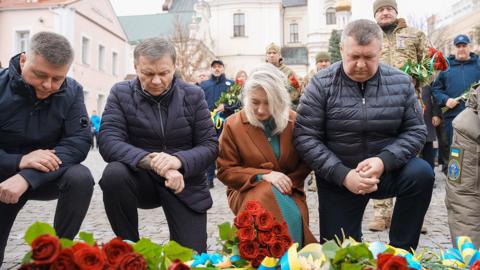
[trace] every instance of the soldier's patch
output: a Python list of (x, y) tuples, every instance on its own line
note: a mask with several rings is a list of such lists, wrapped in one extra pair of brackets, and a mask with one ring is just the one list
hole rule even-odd
[(457, 160), (450, 160), (448, 166), (448, 173), (447, 175), (449, 180), (452, 181), (459, 181), (461, 172), (461, 166)]
[(451, 181), (456, 182), (460, 182), (462, 170), (463, 154), (463, 150), (459, 148), (453, 147), (451, 147), (450, 153), (450, 157), (448, 165), (447, 176), (448, 180)]
[(402, 37), (397, 37), (396, 44), (397, 49), (406, 49), (406, 39)]

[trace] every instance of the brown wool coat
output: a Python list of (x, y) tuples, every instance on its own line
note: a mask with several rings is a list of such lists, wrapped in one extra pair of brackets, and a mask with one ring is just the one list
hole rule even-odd
[(293, 134), (296, 112), (290, 111), (289, 122), (286, 128), (280, 135), (280, 158), (277, 160), (270, 144), (262, 129), (250, 125), (243, 110), (228, 118), (220, 138), (220, 149), (217, 161), (218, 177), (227, 187), (227, 193), (229, 205), (235, 215), (243, 209), (246, 202), (250, 200), (259, 201), (263, 207), (270, 211), (277, 220), (282, 222), (283, 218), (273, 192), (271, 183), (264, 181), (256, 181), (256, 175), (261, 174), (269, 174), (272, 170), (284, 173), (293, 181), (294, 188), (291, 196), (299, 208), (303, 221), (304, 245), (317, 241), (309, 229), (309, 222), (308, 211), (304, 189), (304, 180), (311, 170), (298, 156), (293, 144)]

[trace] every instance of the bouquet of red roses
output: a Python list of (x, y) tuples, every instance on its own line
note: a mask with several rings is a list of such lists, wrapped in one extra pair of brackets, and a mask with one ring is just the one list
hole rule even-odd
[(154, 243), (148, 239), (144, 238), (135, 243), (130, 242), (126, 242), (119, 238), (115, 238), (104, 244), (97, 244), (92, 234), (83, 232), (79, 234), (80, 241), (74, 241), (67, 239), (57, 237), (54, 229), (47, 223), (35, 222), (27, 231), (24, 238), (27, 243), (31, 246), (31, 251), (24, 256), (20, 269), (45, 269), (54, 270), (58, 269), (75, 270), (133, 270), (160, 269), (183, 270), (181, 262), (190, 260), (193, 256), (193, 250), (183, 247), (174, 241), (170, 241), (166, 244), (162, 246)]
[(429, 48), (427, 55), (422, 58), (419, 63), (415, 64), (411, 59), (408, 59), (406, 63), (400, 69), (409, 75), (417, 81), (421, 85), (425, 85), (429, 83), (433, 79), (436, 72), (441, 71), (447, 70), (449, 65), (446, 59), (441, 52), (433, 48)]
[(238, 248), (239, 254), (241, 258), (251, 261), (253, 267), (257, 268), (266, 256), (280, 258), (286, 252), (293, 242), (289, 234), (286, 222), (281, 223), (275, 220), (271, 213), (265, 209), (256, 201), (247, 202), (245, 210), (239, 213), (235, 218), (234, 223), (238, 230), (236, 234), (239, 241)]
[(35, 238), (31, 244), (31, 251), (24, 260), (24, 263), (20, 269), (82, 269), (103, 270), (101, 269), (142, 270), (147, 269), (147, 263), (143, 256), (133, 251), (133, 247), (119, 238), (115, 238), (100, 247), (96, 244), (91, 245), (83, 242), (78, 242), (68, 247), (62, 246), (60, 239), (54, 235), (44, 234)]

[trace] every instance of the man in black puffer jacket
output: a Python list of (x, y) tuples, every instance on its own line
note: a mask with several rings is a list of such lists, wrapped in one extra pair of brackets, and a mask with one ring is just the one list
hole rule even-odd
[(169, 226), (170, 238), (185, 246), (192, 248), (200, 252), (206, 251), (207, 234), (206, 229), (206, 211), (213, 205), (205, 174), (207, 167), (216, 159), (218, 143), (203, 92), (198, 86), (188, 84), (174, 76), (176, 53), (172, 44), (159, 38), (144, 40), (135, 48), (134, 57), (137, 79), (121, 82), (113, 86), (103, 114), (99, 137), (100, 153), (108, 164), (100, 181), (107, 216), (116, 235), (132, 241), (139, 241), (137, 208), (147, 209), (162, 206)]
[(342, 61), (316, 74), (307, 88), (299, 106), (295, 132), (295, 145), (302, 158), (315, 170), (318, 188), (320, 223), (320, 240), (334, 239), (335, 235), (342, 238), (342, 229), (346, 236), (361, 240), (361, 226), (364, 210), (370, 198), (378, 199), (392, 197), (397, 197), (390, 233), (390, 243), (394, 246), (409, 250), (417, 246), (424, 217), (429, 205), (433, 188), (434, 176), (432, 168), (424, 161), (415, 157), (422, 147), (426, 138), (426, 129), (420, 107), (417, 101), (411, 79), (399, 70), (379, 63), (381, 51), (382, 33), (378, 25), (368, 20), (358, 20), (347, 25), (343, 32), (341, 47)]
[[(18, 213), (29, 200), (49, 200), (58, 199), (54, 221), (54, 226), (59, 237), (73, 239), (78, 232), (88, 209), (93, 191), (94, 181), (89, 169), (80, 164), (87, 156), (91, 143), (90, 125), (83, 98), (83, 87), (67, 75), (74, 58), (73, 48), (66, 38), (58, 34), (50, 32), (39, 32), (30, 39), (28, 51), (12, 57), (8, 68), (0, 72), (0, 269), (10, 230)], [(12, 253), (16, 247), (10, 246), (6, 253)], [(41, 212), (34, 218), (42, 218)]]

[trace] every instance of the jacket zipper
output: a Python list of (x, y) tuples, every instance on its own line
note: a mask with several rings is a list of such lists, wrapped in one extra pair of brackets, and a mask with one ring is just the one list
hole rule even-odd
[(367, 153), (366, 155), (367, 149), (366, 133), (367, 121), (366, 103), (365, 92), (365, 82), (361, 83), (360, 82), (360, 86), (362, 95), (362, 109), (364, 125), (363, 124), (364, 128), (362, 136), (363, 154), (363, 159), (366, 159), (367, 157)]
[(159, 102), (157, 102), (157, 106), (160, 119), (161, 130), (162, 134), (162, 148), (164, 152), (166, 150), (165, 139), (165, 134), (164, 130), (163, 119), (161, 109), (161, 103)]

